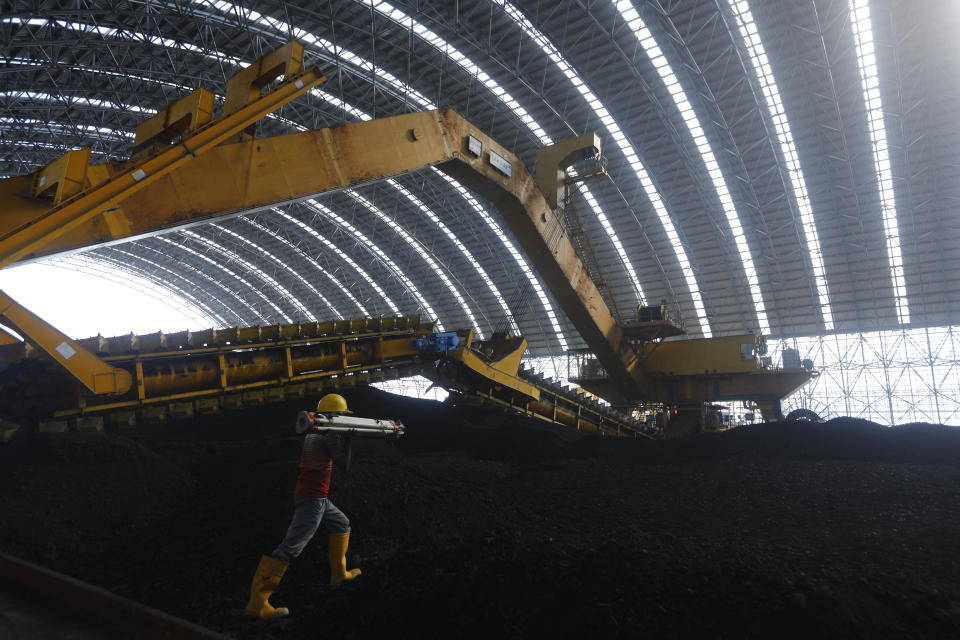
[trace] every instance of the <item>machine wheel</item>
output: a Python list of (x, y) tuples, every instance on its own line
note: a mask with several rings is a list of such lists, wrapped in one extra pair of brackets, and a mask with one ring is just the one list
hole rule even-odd
[(796, 409), (790, 412), (785, 418), (786, 421), (813, 422), (822, 422), (821, 418), (813, 411), (808, 409), (804, 409)]

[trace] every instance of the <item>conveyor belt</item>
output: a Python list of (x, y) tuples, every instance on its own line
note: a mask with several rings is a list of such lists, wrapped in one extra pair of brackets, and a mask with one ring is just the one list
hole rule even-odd
[(553, 421), (570, 426), (576, 426), (575, 419), (579, 419), (578, 429), (592, 431), (592, 425), (597, 425), (597, 432), (609, 435), (652, 438), (659, 435), (659, 431), (648, 426), (629, 415), (604, 403), (582, 389), (572, 389), (559, 384), (553, 380), (525, 370), (520, 370), (520, 376), (534, 383), (541, 391), (541, 407), (528, 407), (528, 411), (545, 410), (553, 414), (553, 407), (556, 407), (557, 416)]
[[(433, 325), (421, 324), (419, 315), (391, 318), (366, 318), (337, 321), (109, 337), (100, 336), (76, 341), (109, 364), (130, 372), (135, 382), (133, 389), (124, 395), (102, 396), (81, 393), (76, 383), (28, 342), (0, 347), (0, 361), (10, 365), (0, 373), (0, 416), (20, 423), (35, 424), (45, 430), (94, 430), (130, 427), (140, 422), (154, 423), (321, 395), (329, 391), (420, 374), (436, 379), (435, 354), (420, 353), (412, 343), (414, 339), (431, 333)], [(540, 399), (532, 401), (490, 384), (464, 390), (469, 398), (584, 431), (636, 437), (648, 435), (643, 425), (587, 396), (564, 388), (538, 375), (520, 372), (522, 376), (541, 390)]]
[(278, 325), (168, 334), (131, 335), (107, 338), (98, 337), (77, 341), (113, 366), (129, 371), (136, 383), (127, 394), (108, 396), (80, 394), (75, 383), (57, 366), (44, 359), (26, 343), (0, 347), (0, 360), (11, 365), (0, 374), (0, 406), (6, 418), (18, 421), (60, 422), (63, 429), (69, 419), (79, 429), (102, 427), (104, 419), (122, 427), (139, 419), (152, 422), (275, 402), (320, 394), (328, 389), (414, 375), (423, 370), (419, 353), (411, 344), (413, 339), (431, 331), (431, 325), (421, 324), (419, 316), (372, 318), (330, 322)]
[(519, 375), (540, 390), (540, 400), (530, 402), (511, 393), (501, 393), (491, 390), (482, 391), (477, 390), (464, 394), (465, 401), (500, 406), (509, 411), (520, 413), (539, 419), (571, 427), (584, 432), (626, 437), (638, 437), (653, 438), (659, 435), (658, 431), (607, 405), (580, 390), (570, 389), (532, 371), (520, 369)]

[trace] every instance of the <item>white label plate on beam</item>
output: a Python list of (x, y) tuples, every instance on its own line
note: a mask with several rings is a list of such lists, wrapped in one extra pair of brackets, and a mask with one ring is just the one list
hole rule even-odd
[(503, 157), (491, 150), (489, 153), (489, 162), (493, 167), (508, 177), (512, 176), (512, 165)]
[(78, 352), (64, 340), (54, 349), (65, 359), (63, 360), (68, 360)]

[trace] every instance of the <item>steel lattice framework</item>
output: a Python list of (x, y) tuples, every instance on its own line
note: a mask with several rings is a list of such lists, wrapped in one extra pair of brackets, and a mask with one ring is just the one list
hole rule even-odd
[[(226, 77), (291, 37), (305, 42), (308, 58), (327, 67), (328, 83), (257, 125), (265, 136), (443, 106), (453, 107), (532, 165), (537, 147), (594, 129), (604, 136), (609, 177), (578, 191), (576, 202), (613, 300), (620, 310), (665, 299), (678, 308), (693, 336), (763, 331), (808, 354), (825, 373), (796, 401), (892, 423), (903, 419), (956, 420), (956, 325), (960, 323), (960, 145), (957, 22), (939, 3), (905, 3), (894, 0), (620, 0), (533, 1), (347, 0), (307, 3), (194, 0), (60, 3), (12, 0), (0, 17), (0, 176), (28, 173), (72, 148), (93, 148), (94, 159), (126, 156), (138, 123), (198, 85), (223, 93)], [(418, 312), (450, 328), (471, 327), (483, 334), (510, 327), (528, 336), (534, 356), (555, 355), (583, 343), (519, 252), (495, 209), (430, 168), (415, 173), (271, 210), (85, 253), (86, 269), (112, 268), (153, 281), (218, 325), (240, 325)]]

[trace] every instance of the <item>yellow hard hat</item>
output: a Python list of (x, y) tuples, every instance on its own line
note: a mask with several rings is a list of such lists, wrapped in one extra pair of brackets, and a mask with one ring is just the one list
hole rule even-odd
[(321, 398), (317, 406), (316, 413), (353, 413), (348, 408), (347, 403), (344, 397), (338, 394), (327, 394)]

